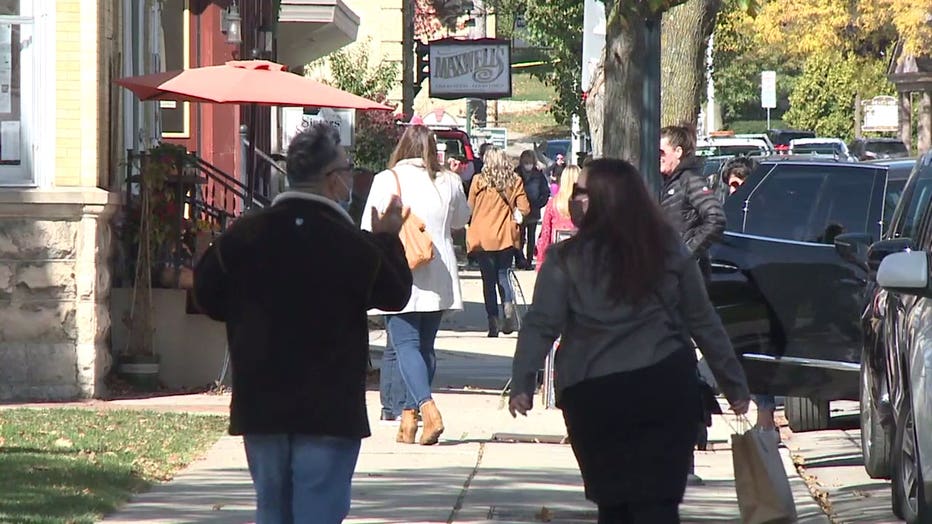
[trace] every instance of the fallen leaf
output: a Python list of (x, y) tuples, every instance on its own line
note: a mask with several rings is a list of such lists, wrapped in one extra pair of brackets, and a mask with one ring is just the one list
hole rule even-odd
[(62, 449), (69, 449), (73, 448), (73, 442), (66, 438), (61, 437), (56, 440), (53, 444), (54, 447)]
[(212, 510), (215, 511), (219, 511), (222, 509), (224, 505), (222, 504), (215, 504), (212, 506)]
[(542, 522), (550, 522), (553, 518), (553, 514), (551, 510), (545, 506), (542, 506), (540, 511), (535, 514), (535, 520)]

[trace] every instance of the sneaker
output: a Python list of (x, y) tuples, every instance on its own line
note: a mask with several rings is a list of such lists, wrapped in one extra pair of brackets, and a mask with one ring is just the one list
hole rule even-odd
[(687, 478), (687, 486), (703, 486), (704, 482), (702, 478), (694, 474), (690, 473)]

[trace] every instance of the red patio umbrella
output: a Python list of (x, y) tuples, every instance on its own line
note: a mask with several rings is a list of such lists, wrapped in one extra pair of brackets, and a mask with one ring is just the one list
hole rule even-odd
[(114, 82), (132, 91), (142, 100), (169, 100), (193, 102), (229, 104), (251, 104), (275, 106), (320, 107), (367, 110), (393, 110), (389, 106), (355, 95), (305, 77), (288, 72), (284, 65), (264, 60), (229, 61), (222, 65), (201, 67), (118, 79)]

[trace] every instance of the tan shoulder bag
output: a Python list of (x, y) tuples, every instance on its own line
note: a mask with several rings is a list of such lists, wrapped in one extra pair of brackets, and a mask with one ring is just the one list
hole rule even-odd
[[(424, 222), (414, 214), (407, 207), (402, 211), (407, 218), (400, 231), (399, 236), (404, 247), (409, 268), (413, 270), (431, 261), (434, 257), (434, 249), (432, 240)], [(395, 178), (398, 198), (403, 202), (399, 176), (394, 169), (390, 169)]]

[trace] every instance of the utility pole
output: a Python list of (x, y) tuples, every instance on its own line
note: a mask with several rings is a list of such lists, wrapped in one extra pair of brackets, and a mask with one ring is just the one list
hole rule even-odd
[(402, 113), (409, 119), (414, 116), (414, 78), (415, 60), (414, 25), (415, 9), (414, 0), (402, 0), (402, 19), (403, 23), (402, 34)]
[[(487, 21), (486, 14), (487, 14), (484, 0), (474, 0), (473, 3), (474, 9), (473, 9), (475, 25), (470, 32), (470, 37), (474, 39), (481, 39), (487, 37)], [(482, 99), (469, 99), (467, 102), (467, 118), (470, 118), (470, 114), (475, 115), (477, 126), (484, 127), (487, 125), (487, 101)], [(471, 113), (468, 107), (470, 103), (475, 107)]]

